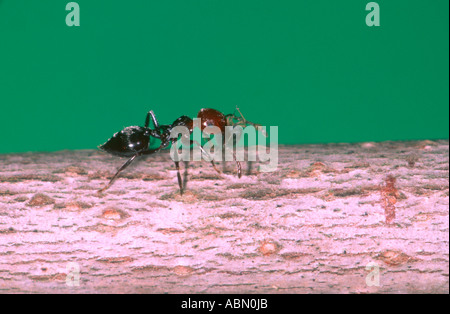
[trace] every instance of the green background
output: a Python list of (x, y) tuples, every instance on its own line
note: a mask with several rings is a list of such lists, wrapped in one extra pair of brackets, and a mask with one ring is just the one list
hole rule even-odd
[(449, 82), (449, 0), (393, 0), (377, 1), (381, 10), (381, 27), (368, 27), (365, 23), (367, 1), (331, 0), (304, 0), (286, 1), (264, 0), (168, 0), (117, 1), (79, 0), (81, 27), (69, 27), (65, 24), (67, 0), (0, 0), (0, 153), (31, 151), (52, 151), (66, 149), (91, 149), (104, 142), (115, 132), (128, 125), (143, 125), (147, 111), (153, 109), (161, 123), (170, 123), (181, 115), (195, 116), (200, 108), (211, 107), (230, 114), (238, 104), (247, 119), (266, 125), (279, 126), (279, 142), (283, 144), (428, 139), (447, 139), (449, 128), (448, 86)]

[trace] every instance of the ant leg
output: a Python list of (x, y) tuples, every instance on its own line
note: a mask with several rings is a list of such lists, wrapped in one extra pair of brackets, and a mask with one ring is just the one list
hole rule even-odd
[(153, 154), (158, 152), (162, 149), (166, 148), (169, 144), (169, 143), (171, 143), (166, 140), (162, 142), (158, 148), (145, 150), (146, 151), (141, 151), (140, 150), (139, 155), (148, 155)]
[(213, 167), (216, 171), (216, 172), (220, 174), (221, 172), (217, 169), (213, 159), (203, 148), (197, 141), (193, 140), (190, 141), (191, 146), (192, 144), (196, 144), (200, 149), (202, 153), (202, 154), (206, 155), (207, 158), (211, 160), (212, 161), (210, 161)]
[(174, 162), (177, 170), (177, 175), (180, 192), (180, 195), (183, 195), (183, 188), (181, 174), (180, 175), (179, 161), (176, 161)]
[[(181, 177), (179, 164), (180, 156), (178, 152), (178, 150), (176, 150), (177, 158), (174, 160), (173, 160), (175, 164), (177, 172), (177, 177), (180, 193), (180, 195), (183, 195), (183, 181)], [(161, 144), (160, 148), (164, 146), (169, 146), (167, 145), (171, 142), (168, 141), (166, 142)], [(172, 141), (172, 145), (175, 145), (176, 139), (173, 139)]]
[(229, 137), (227, 138), (226, 139), (224, 135), (222, 138), (222, 153), (223, 151), (222, 158), (223, 163), (222, 166), (223, 172), (226, 173), (226, 159), (227, 149), (226, 149), (228, 141), (229, 141)]
[[(158, 152), (167, 145), (166, 145), (161, 144), (159, 148), (154, 149), (145, 151), (140, 151), (127, 160), (118, 170), (116, 173), (107, 185), (103, 188), (97, 191), (101, 193), (108, 189), (113, 183), (116, 179), (120, 172), (127, 168), (138, 156), (152, 154)], [(151, 114), (153, 119), (154, 119), (154, 124), (156, 120), (152, 111), (150, 111), (147, 116), (146, 123), (147, 126), (148, 124), (148, 119), (150, 114)], [(157, 127), (157, 121), (156, 123), (155, 127), (156, 125)]]
[(146, 116), (145, 124), (144, 127), (147, 128), (148, 128), (150, 117), (150, 115), (152, 111), (149, 111)]
[(145, 128), (149, 128), (148, 127), (150, 120), (150, 116), (152, 119), (152, 121), (154, 125), (155, 129), (158, 129), (159, 125), (157, 120), (152, 110), (150, 110), (147, 114), (145, 122)]
[(183, 190), (185, 190), (187, 185), (188, 179), (188, 173), (189, 161), (185, 161), (184, 164), (185, 172), (184, 170), (183, 179)]
[(246, 175), (249, 176), (251, 175), (252, 167), (253, 162), (251, 161), (247, 161), (247, 171)]
[(231, 136), (223, 140), (223, 146), (225, 149), (225, 146), (228, 147), (230, 146), (230, 141), (233, 141), (233, 143), (231, 147), (232, 148), (232, 152), (233, 158), (236, 163), (237, 169), (238, 178), (241, 178), (242, 174), (242, 172), (241, 165), (239, 161), (237, 161), (236, 154), (234, 151), (235, 146), (236, 148), (236, 143), (240, 140), (241, 136), (241, 133), (237, 133), (239, 134), (236, 134), (236, 138), (232, 133)]
[(233, 151), (233, 158), (236, 163), (237, 168), (238, 178), (241, 178), (242, 174), (242, 172), (241, 165), (239, 161), (237, 161), (236, 156), (236, 155)]
[(129, 159), (121, 166), (113, 177), (107, 185), (103, 188), (98, 191), (100, 193), (101, 193), (108, 189), (113, 183), (121, 171), (122, 171), (130, 165), (140, 154), (136, 154)]

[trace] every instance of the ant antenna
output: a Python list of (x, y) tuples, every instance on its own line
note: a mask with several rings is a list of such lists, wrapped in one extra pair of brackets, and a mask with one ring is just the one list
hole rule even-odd
[(247, 121), (241, 112), (238, 106), (236, 104), (236, 109), (241, 116), (242, 118), (244, 123), (248, 122)]

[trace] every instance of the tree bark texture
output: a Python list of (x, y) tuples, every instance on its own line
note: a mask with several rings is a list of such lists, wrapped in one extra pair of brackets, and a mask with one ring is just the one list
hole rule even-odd
[(208, 162), (191, 162), (185, 175), (188, 180), (184, 195), (179, 195), (176, 171), (167, 151), (153, 156), (142, 157), (124, 171), (110, 189), (100, 195), (97, 190), (105, 185), (125, 160), (92, 150), (0, 155), (0, 293), (449, 293), (449, 140), (429, 141), (279, 146), (279, 165), (277, 171), (268, 173), (259, 172), (258, 163), (243, 164), (243, 177), (238, 179), (233, 161), (220, 166), (221, 174), (216, 173)]

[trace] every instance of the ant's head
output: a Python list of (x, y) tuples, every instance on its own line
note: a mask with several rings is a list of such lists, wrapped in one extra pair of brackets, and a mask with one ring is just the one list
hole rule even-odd
[(234, 126), (240, 126), (244, 128), (248, 126), (252, 126), (258, 131), (259, 131), (266, 137), (268, 136), (265, 130), (262, 125), (255, 123), (249, 121), (245, 119), (238, 107), (236, 107), (237, 112), (238, 110), (239, 116), (235, 113), (226, 115), (227, 123), (227, 125)]
[(124, 157), (130, 157), (148, 149), (149, 144), (151, 136), (155, 136), (154, 131), (148, 128), (137, 126), (130, 126), (116, 133), (104, 144), (99, 146), (100, 149), (105, 151), (111, 154)]

